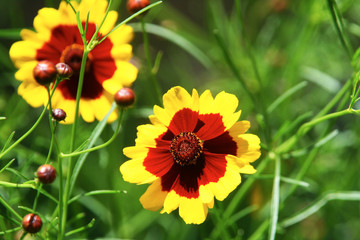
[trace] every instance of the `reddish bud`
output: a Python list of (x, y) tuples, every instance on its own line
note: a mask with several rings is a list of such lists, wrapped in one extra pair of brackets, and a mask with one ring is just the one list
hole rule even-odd
[(66, 116), (66, 112), (62, 109), (58, 108), (54, 109), (52, 111), (52, 116), (54, 120), (59, 121), (65, 120)]
[(125, 107), (131, 106), (135, 101), (135, 95), (132, 89), (130, 88), (122, 88), (114, 95), (114, 99), (118, 106)]
[(44, 184), (49, 184), (53, 182), (55, 180), (56, 176), (56, 171), (54, 167), (48, 164), (44, 164), (39, 167), (37, 171), (37, 176), (40, 182)]
[(40, 231), (42, 226), (42, 222), (41, 218), (38, 215), (31, 213), (29, 214), (28, 214), (24, 217), (22, 222), (22, 226), (25, 231), (29, 233), (36, 233)]
[(56, 77), (57, 73), (55, 66), (52, 62), (47, 60), (42, 60), (44, 61), (39, 61), (37, 65), (35, 67), (33, 71), (33, 74), (36, 81), (41, 85), (46, 85), (54, 81)]
[(71, 77), (73, 73), (73, 71), (70, 66), (65, 63), (57, 63), (55, 66), (58, 74), (61, 79), (67, 79)]
[[(150, 4), (149, 0), (128, 0), (127, 4), (127, 8), (130, 13), (133, 14), (148, 6)], [(144, 14), (147, 12), (142, 13)]]

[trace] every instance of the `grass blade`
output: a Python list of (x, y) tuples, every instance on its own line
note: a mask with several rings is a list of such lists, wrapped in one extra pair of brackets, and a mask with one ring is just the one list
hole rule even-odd
[(360, 192), (358, 191), (351, 191), (349, 192), (334, 192), (325, 194), (323, 197), (309, 206), (300, 211), (296, 214), (293, 216), (286, 219), (280, 223), (280, 226), (285, 228), (295, 224), (305, 219), (319, 210), (330, 201), (334, 200), (353, 201), (360, 201)]

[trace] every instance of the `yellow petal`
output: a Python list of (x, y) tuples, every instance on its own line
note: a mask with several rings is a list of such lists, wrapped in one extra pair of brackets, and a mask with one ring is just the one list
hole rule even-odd
[(110, 40), (115, 44), (113, 45), (119, 45), (129, 43), (133, 38), (133, 30), (130, 26), (126, 25), (122, 25), (114, 31), (109, 35)]
[(39, 107), (47, 103), (48, 101), (48, 96), (47, 91), (45, 87), (40, 85), (26, 82), (24, 82), (19, 86), (18, 90), (18, 94), (22, 96), (32, 107)]
[(119, 45), (114, 45), (114, 46), (111, 51), (111, 55), (115, 60), (120, 61), (128, 61), (131, 59), (132, 55), (132, 46), (129, 44), (123, 44)]
[(259, 158), (261, 154), (260, 149), (260, 140), (258, 136), (251, 134), (242, 134), (238, 136), (237, 146), (238, 144), (237, 156), (246, 162), (253, 162)]
[(120, 89), (123, 87), (130, 87), (132, 83), (136, 80), (138, 71), (136, 67), (130, 63), (129, 62), (121, 61), (116, 61), (116, 70), (111, 78), (107, 80), (103, 83), (103, 86), (106, 90), (107, 91), (113, 95)]
[(155, 105), (153, 109), (155, 115), (154, 117), (150, 116), (152, 118), (157, 117), (155, 118), (165, 126), (169, 126), (170, 123), (172, 118), (166, 110), (156, 105)]
[(168, 192), (162, 190), (160, 179), (158, 179), (149, 186), (145, 193), (141, 196), (140, 201), (142, 205), (144, 208), (152, 211), (156, 211), (160, 209), (163, 205)]
[[(118, 17), (118, 13), (115, 11), (109, 11), (108, 15), (105, 21), (100, 30), (100, 32), (104, 35), (108, 33), (113, 29)], [(100, 18), (104, 16), (103, 13), (100, 17)]]
[(213, 201), (214, 197), (214, 195), (211, 190), (209, 186), (207, 185), (201, 185), (199, 188), (199, 194), (201, 199), (203, 203), (211, 203)]
[(172, 87), (163, 97), (163, 102), (164, 108), (168, 113), (171, 117), (177, 112), (182, 109), (187, 108), (197, 112), (199, 109), (199, 99), (197, 91), (194, 88), (193, 93), (192, 97), (189, 94), (184, 88), (180, 87)]
[(38, 11), (38, 15), (34, 18), (34, 22), (33, 24), (36, 31), (48, 35), (46, 36), (50, 36), (51, 32), (52, 29), (62, 23), (66, 23), (69, 21), (66, 21), (57, 9), (51, 8), (43, 8)]
[(145, 159), (149, 150), (148, 148), (144, 147), (134, 146), (130, 146), (132, 147), (127, 147), (123, 149), (123, 154), (129, 158), (141, 158)]
[(151, 147), (155, 148), (156, 146), (156, 144), (155, 139), (159, 137), (159, 136), (167, 131), (167, 129), (166, 127), (156, 126), (149, 124), (144, 124), (146, 125), (141, 125), (137, 127), (137, 134), (136, 145), (139, 146), (147, 147)]
[(146, 183), (150, 183), (156, 180), (157, 178), (156, 176), (147, 171), (143, 165), (144, 158), (139, 158), (141, 159), (135, 159), (127, 161), (120, 166), (120, 171), (123, 176), (123, 179), (128, 182), (133, 183), (142, 184)]
[(244, 121), (240, 121), (235, 123), (228, 131), (230, 135), (233, 139), (237, 139), (240, 134), (244, 134), (250, 127), (250, 122), (245, 120)]
[(199, 114), (208, 114), (212, 113), (221, 115), (223, 119), (222, 120), (226, 128), (226, 130), (232, 127), (239, 118), (241, 114), (241, 111), (235, 112), (238, 105), (238, 100), (236, 96), (232, 94), (221, 92), (215, 96), (214, 100), (211, 94), (207, 89), (200, 97), (200, 109)]
[(160, 212), (162, 213), (167, 212), (165, 213), (170, 213), (174, 210), (178, 208), (180, 203), (181, 197), (173, 190), (167, 194), (167, 195), (164, 202), (164, 207), (162, 211)]
[(79, 108), (82, 118), (87, 122), (93, 122), (95, 119), (95, 117), (91, 102), (91, 100), (81, 100), (80, 105), (80, 110)]
[(20, 69), (15, 73), (15, 78), (18, 80), (34, 84), (40, 86), (35, 80), (33, 76), (33, 70), (37, 64), (37, 61), (29, 61), (25, 63), (24, 63)]
[[(18, 41), (13, 44), (10, 49), (9, 54), (16, 67), (19, 68), (23, 65), (29, 61), (35, 62), (36, 53), (37, 49), (41, 47), (41, 46), (42, 45), (27, 41)], [(30, 74), (32, 75), (32, 68)]]
[(189, 199), (185, 197), (181, 197), (179, 208), (179, 215), (182, 217), (186, 224), (200, 224), (204, 222), (206, 218), (208, 211), (208, 206), (202, 202), (200, 198), (193, 198)]
[(64, 123), (64, 121), (59, 122), (65, 124), (70, 124), (74, 122), (75, 116), (75, 101), (73, 100), (66, 99), (62, 97), (63, 99), (59, 101), (57, 105), (53, 107), (64, 109), (63, 110), (67, 113), (65, 114), (67, 115)]
[(240, 173), (248, 174), (252, 174), (256, 173), (256, 171), (252, 165), (248, 164), (240, 168)]
[(216, 198), (217, 199), (221, 201), (225, 199), (229, 194), (231, 192), (240, 184), (241, 180), (240, 174), (236, 171), (234, 170), (234, 166), (229, 166), (232, 164), (228, 164), (226, 170), (225, 175), (216, 182), (212, 182), (207, 185), (211, 188), (211, 189), (213, 193)]

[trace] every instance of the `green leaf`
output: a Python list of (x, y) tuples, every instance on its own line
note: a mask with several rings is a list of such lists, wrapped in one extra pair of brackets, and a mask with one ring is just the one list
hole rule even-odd
[(4, 152), (5, 150), (9, 145), (14, 136), (15, 132), (16, 131), (13, 131), (8, 138), (5, 144), (4, 145), (4, 146), (0, 153)]
[(280, 223), (280, 226), (285, 228), (300, 222), (308, 217), (318, 211), (330, 201), (336, 200), (349, 201), (360, 201), (360, 192), (358, 191), (350, 191), (346, 192), (334, 192), (328, 193), (322, 196), (320, 199), (301, 210), (297, 213), (291, 217), (288, 218), (284, 220)]
[[(117, 106), (115, 102), (114, 102), (110, 110), (104, 118), (104, 119), (100, 121), (94, 129), (89, 139), (91, 140), (89, 142), (85, 149), (88, 149), (92, 147), (95, 143), (101, 134), (105, 127), (107, 123), (107, 121), (110, 115), (115, 109)], [(85, 162), (89, 152), (87, 152), (80, 155), (80, 156), (76, 163), (74, 167), (73, 173), (71, 177), (71, 180), (69, 194), (70, 196), (76, 182), (76, 180), (82, 167)]]
[[(178, 34), (168, 29), (154, 24), (146, 23), (145, 26), (147, 32), (161, 37), (177, 45), (186, 51), (196, 59), (205, 67), (208, 69), (212, 67), (213, 65), (212, 61), (208, 58), (206, 54), (191, 42), (186, 39)], [(132, 24), (128, 24), (137, 32), (141, 32), (142, 31), (141, 24), (139, 23), (130, 23)]]

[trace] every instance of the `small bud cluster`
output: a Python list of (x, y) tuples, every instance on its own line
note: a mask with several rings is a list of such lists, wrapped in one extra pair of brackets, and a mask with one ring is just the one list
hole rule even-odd
[(47, 85), (55, 81), (56, 77), (59, 76), (61, 80), (62, 79), (67, 79), (71, 77), (73, 73), (72, 69), (67, 64), (63, 63), (59, 63), (55, 65), (53, 62), (47, 60), (43, 60), (38, 62), (33, 71), (33, 75), (36, 81), (41, 85)]

